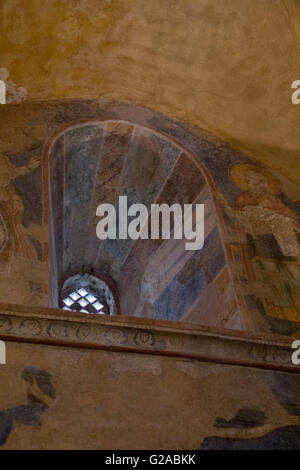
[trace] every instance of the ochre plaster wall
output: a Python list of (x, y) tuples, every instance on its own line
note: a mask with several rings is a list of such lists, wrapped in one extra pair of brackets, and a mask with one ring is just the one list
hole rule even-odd
[(0, 29), (1, 67), (6, 67), (17, 85), (27, 88), (29, 100), (40, 100), (70, 98), (109, 98), (129, 100), (212, 131), (217, 135), (298, 183), (300, 179), (298, 159), (300, 142), (299, 131), (300, 108), (291, 103), (291, 83), (299, 78), (300, 30), (300, 9), (298, 0), (68, 0), (63, 2), (55, 0), (2, 0), (0, 7)]
[[(269, 436), (274, 447), (285, 426), (291, 426), (289, 444), (294, 446), (299, 426), (299, 376), (295, 374), (205, 363), (186, 359), (138, 354), (7, 342), (7, 365), (0, 365), (0, 382), (5, 385), (0, 388), (0, 448), (9, 449), (198, 449), (202, 446), (231, 447), (233, 438), (244, 439), (244, 444), (251, 446), (256, 438)], [(213, 441), (212, 436), (229, 439)]]

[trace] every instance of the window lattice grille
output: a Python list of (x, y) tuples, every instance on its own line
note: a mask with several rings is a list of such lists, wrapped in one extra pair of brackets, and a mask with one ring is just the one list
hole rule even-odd
[(63, 310), (75, 311), (84, 313), (105, 314), (111, 315), (115, 314), (115, 304), (113, 295), (107, 285), (103, 281), (88, 274), (78, 275), (69, 278), (65, 283), (62, 291), (61, 304)]

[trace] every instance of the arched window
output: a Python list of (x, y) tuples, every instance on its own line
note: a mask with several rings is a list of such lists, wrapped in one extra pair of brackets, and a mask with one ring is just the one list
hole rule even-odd
[(86, 273), (84, 274), (77, 274), (68, 278), (64, 283), (60, 297), (60, 302), (62, 309), (67, 310), (88, 313), (103, 314), (114, 315), (117, 313), (116, 308), (116, 304), (113, 293), (105, 282), (97, 277), (96, 277)]

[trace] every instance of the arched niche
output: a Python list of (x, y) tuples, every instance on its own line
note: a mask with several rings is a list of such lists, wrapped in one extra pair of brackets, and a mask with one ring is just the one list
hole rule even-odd
[[(119, 313), (123, 315), (178, 321), (193, 322), (206, 325), (243, 329), (243, 327), (225, 250), (222, 232), (222, 223), (217, 212), (211, 189), (212, 182), (205, 168), (197, 158), (177, 141), (148, 127), (121, 120), (106, 120), (85, 122), (67, 127), (53, 138), (47, 152), (49, 203), (49, 218), (51, 234), (51, 264), (52, 306), (59, 307), (62, 286), (68, 276), (81, 272), (96, 275), (108, 282), (118, 298)], [(120, 195), (127, 195), (129, 204), (143, 202), (149, 209), (153, 203), (205, 204), (205, 242), (202, 250), (192, 251), (185, 249), (185, 240), (99, 240), (96, 236), (96, 207), (102, 203), (117, 205)]]

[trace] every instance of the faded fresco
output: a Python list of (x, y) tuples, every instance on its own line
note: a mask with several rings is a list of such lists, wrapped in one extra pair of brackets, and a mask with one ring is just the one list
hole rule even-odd
[(8, 302), (15, 303), (15, 293), (11, 288), (12, 284), (21, 291), (24, 298), (24, 302), (35, 303), (46, 306), (45, 300), (47, 289), (47, 273), (43, 261), (41, 244), (44, 240), (48, 230), (39, 223), (41, 218), (41, 200), (38, 204), (37, 199), (42, 197), (39, 192), (41, 174), (36, 173), (41, 163), (41, 156), (34, 156), (26, 159), (26, 163), (22, 164), (24, 159), (15, 156), (8, 156), (2, 153), (0, 157), (0, 284), (3, 294)]
[[(130, 103), (107, 101), (67, 101), (18, 105), (12, 114), (9, 108), (1, 109), (1, 123), (10, 138), (2, 142), (3, 166), (10, 165), (3, 184), (11, 196), (21, 199), (19, 218), (21, 227), (16, 237), (22, 240), (22, 256), (16, 256), (19, 272), (24, 271), (24, 276), (14, 276), (14, 280), (0, 276), (0, 292), (6, 293), (8, 283), (18, 289), (6, 297), (11, 303), (59, 307), (60, 288), (64, 278), (71, 272), (85, 270), (106, 274), (113, 283), (119, 297), (119, 314), (187, 322), (258, 332), (292, 335), (299, 329), (299, 188), (281, 176), (255, 163), (253, 159), (221, 142), (211, 135), (148, 109)], [(133, 240), (99, 241), (95, 234), (95, 209), (102, 201), (116, 204), (119, 195), (127, 195), (130, 202), (143, 202), (147, 206), (155, 202), (205, 203), (205, 247), (198, 252), (186, 252), (182, 243), (172, 240)], [(30, 158), (43, 154), (43, 168), (30, 169)], [(3, 249), (2, 266), (8, 268), (7, 253), (20, 253), (19, 248), (9, 251)], [(2, 243), (5, 243), (5, 221), (3, 217)], [(8, 225), (6, 209), (2, 209)], [(18, 171), (27, 173), (17, 177)]]
[(234, 269), (244, 295), (255, 296), (260, 299), (266, 314), (277, 319), (300, 322), (300, 221), (297, 205), (287, 200), (286, 195), (282, 191), (279, 179), (263, 168), (254, 164), (237, 164), (230, 168), (229, 175), (233, 183), (241, 190), (232, 207), (220, 192), (218, 196), (224, 210), (230, 221), (229, 231), (232, 251), (235, 264)]
[[(300, 54), (300, 2), (296, 0), (163, 0), (50, 0), (42, 3), (38, 0), (0, 0), (0, 80), (5, 81), (7, 105), (0, 105), (0, 339), (6, 341), (7, 365), (0, 364), (0, 450), (25, 449), (225, 449), (300, 450), (300, 366), (291, 365), (290, 343), (300, 336), (300, 225), (299, 106), (292, 105), (291, 96)], [(129, 203), (205, 204), (205, 245), (200, 251), (185, 251), (185, 240), (97, 240), (95, 211), (100, 202), (116, 205), (120, 195), (128, 196)], [(65, 279), (80, 272), (104, 278), (116, 296), (117, 318), (62, 311), (61, 294)]]
[(40, 370), (35, 367), (26, 367), (22, 373), (22, 379), (27, 382), (28, 386), (27, 395), (27, 401), (25, 404), (21, 404), (13, 408), (9, 408), (4, 410), (0, 410), (0, 447), (5, 445), (10, 434), (13, 431), (16, 424), (21, 424), (25, 426), (40, 426), (42, 423), (42, 416), (54, 402), (56, 397), (54, 388), (52, 382), (52, 376), (46, 370)]
[(1, 381), (5, 381), (6, 386), (0, 388), (0, 449), (197, 449), (261, 449), (300, 449), (300, 389), (299, 374), (262, 370), (246, 367), (212, 364), (187, 359), (138, 354), (15, 343), (9, 343), (8, 348), (10, 363), (0, 370)]

